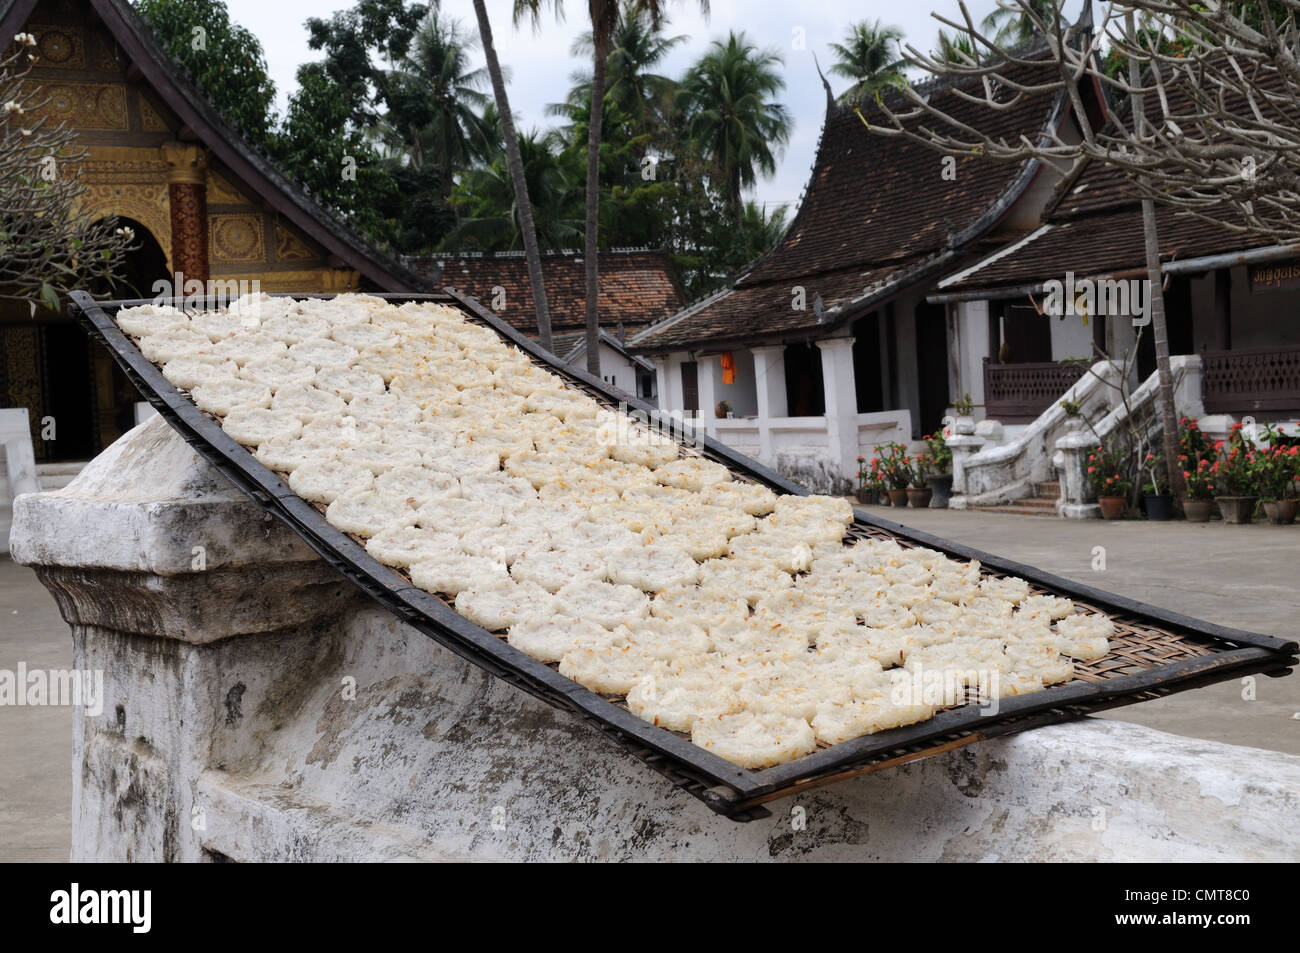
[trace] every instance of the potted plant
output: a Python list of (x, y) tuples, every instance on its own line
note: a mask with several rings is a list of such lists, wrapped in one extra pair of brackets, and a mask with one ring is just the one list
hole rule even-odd
[(715, 409), (717, 417), (723, 419), (731, 419), (734, 414), (734, 410), (727, 400), (723, 400), (718, 402)]
[(913, 477), (912, 467), (907, 452), (907, 448), (895, 442), (891, 442), (884, 447), (881, 459), (881, 467), (887, 487), (891, 506), (906, 507), (908, 503), (907, 489), (911, 484)]
[(957, 434), (968, 435), (973, 434), (975, 429), (975, 422), (973, 418), (974, 406), (969, 392), (964, 392), (959, 400), (955, 400), (953, 406), (955, 418), (952, 426), (953, 432)]
[(1085, 422), (1082, 416), (1082, 407), (1080, 403), (1067, 398), (1060, 401), (1059, 405), (1066, 415), (1065, 426), (1067, 431), (1074, 432), (1080, 430)]
[(875, 504), (879, 502), (883, 485), (878, 458), (873, 457), (869, 465), (863, 456), (857, 458), (858, 468), (858, 485), (856, 491), (856, 497), (859, 502), (865, 504)]
[(1183, 470), (1187, 496), (1183, 503), (1184, 516), (1190, 522), (1208, 522), (1217, 511), (1214, 502), (1215, 491), (1213, 466), (1217, 461), (1217, 453), (1211, 440), (1200, 428), (1196, 420), (1184, 417), (1180, 421), (1180, 451), (1178, 461)]
[(1239, 524), (1250, 524), (1257, 501), (1256, 486), (1256, 452), (1253, 446), (1246, 441), (1241, 430), (1242, 424), (1233, 425), (1228, 441), (1219, 441), (1215, 446), (1215, 451), (1224, 455), (1211, 467), (1217, 490), (1216, 503), (1225, 522)]
[(1268, 522), (1277, 525), (1287, 525), (1295, 522), (1298, 502), (1291, 495), (1295, 481), (1300, 472), (1300, 448), (1286, 445), (1278, 432), (1270, 426), (1264, 431), (1267, 448), (1256, 451), (1254, 466), (1255, 482)]
[(932, 506), (936, 508), (948, 508), (953, 480), (952, 465), (952, 453), (945, 441), (950, 432), (945, 429), (923, 438), (926, 444), (926, 451), (930, 464), (929, 485), (932, 490)]
[(1146, 480), (1143, 487), (1144, 497), (1144, 506), (1147, 518), (1154, 521), (1167, 521), (1173, 518), (1173, 498), (1169, 490), (1169, 482), (1163, 466), (1163, 458), (1149, 452), (1143, 461), (1142, 472)]
[(912, 459), (912, 485), (906, 491), (909, 504), (914, 508), (923, 509), (929, 507), (932, 497), (932, 490), (928, 484), (928, 473), (932, 464), (927, 452), (922, 452)]
[(1114, 442), (1109, 440), (1106, 444), (1098, 445), (1088, 458), (1087, 470), (1098, 499), (1098, 504), (1104, 519), (1116, 519), (1122, 517), (1126, 508), (1128, 496), (1133, 484), (1129, 476), (1127, 454)]
[(1214, 508), (1214, 496), (1215, 490), (1213, 469), (1213, 462), (1201, 458), (1194, 469), (1185, 469), (1184, 474), (1187, 496), (1183, 503), (1184, 515), (1188, 522), (1209, 522)]

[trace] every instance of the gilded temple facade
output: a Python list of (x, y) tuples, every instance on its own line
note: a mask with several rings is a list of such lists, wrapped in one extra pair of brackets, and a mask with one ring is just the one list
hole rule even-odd
[[(0, 43), (23, 31), (35, 36), (37, 59), (29, 78), (46, 102), (39, 116), (74, 130), (88, 157), (81, 165), (85, 210), (94, 220), (114, 216), (135, 231), (139, 247), (127, 264), (126, 285), (114, 297), (155, 297), (157, 281), (211, 281), (225, 288), (256, 287), (265, 292), (421, 291), (428, 283), (370, 245), (280, 174), (271, 163), (234, 132), (160, 48), (148, 27), (125, 0), (0, 0)], [(27, 407), (38, 461), (86, 460), (134, 425), (135, 392), (102, 348), (93, 345), (67, 316), (32, 310), (25, 303), (0, 303), (0, 407)]]

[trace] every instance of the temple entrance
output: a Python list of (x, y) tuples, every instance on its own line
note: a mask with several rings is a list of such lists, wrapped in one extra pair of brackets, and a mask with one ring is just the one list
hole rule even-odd
[[(33, 315), (26, 304), (14, 303), (0, 313), (0, 407), (26, 407), (31, 424), (35, 457), (40, 464), (89, 460), (134, 425), (134, 404), (141, 398), (103, 346), (93, 343), (85, 331), (68, 316), (40, 309)], [(93, 294), (118, 298), (151, 297), (154, 281), (168, 277), (166, 258), (158, 242), (142, 224), (129, 219), (119, 219), (119, 224), (134, 229), (138, 246), (124, 262), (122, 278), (116, 287), (92, 287)]]

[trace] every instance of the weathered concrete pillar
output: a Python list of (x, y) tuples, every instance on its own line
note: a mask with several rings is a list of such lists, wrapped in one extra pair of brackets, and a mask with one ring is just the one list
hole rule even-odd
[(28, 412), (26, 408), (0, 408), (0, 451), (4, 458), (3, 484), (0, 484), (0, 555), (8, 551), (13, 499), (22, 494), (39, 490), (39, 485)]
[(660, 410), (666, 413), (673, 409), (669, 394), (669, 366), (667, 356), (657, 355), (652, 358), (655, 369), (656, 378), (657, 404)]
[(846, 482), (839, 490), (846, 493), (856, 479), (858, 448), (857, 402), (853, 355), (854, 337), (839, 337), (817, 340), (817, 345), (821, 351), (828, 439), (831, 460), (837, 464), (839, 476)]
[(277, 521), (267, 519), (155, 418), (125, 435), (63, 490), (19, 498), (14, 543), (15, 558), (35, 566), (72, 628), (76, 667), (103, 670), (106, 702), (99, 717), (78, 711), (74, 742), (74, 860), (391, 860), (400, 859), (627, 860), (1293, 860), (1300, 843), (1300, 757), (1174, 737), (1122, 722), (1087, 720), (989, 742), (772, 803), (769, 821), (731, 823), (616, 749), (599, 730), (480, 671), (364, 600)]
[(752, 347), (757, 403), (757, 415), (760, 432), (760, 452), (763, 462), (770, 464), (775, 461), (775, 449), (772, 435), (771, 422), (773, 418), (782, 418), (788, 415), (788, 399), (785, 376), (784, 345)]
[(946, 443), (952, 454), (953, 480), (952, 494), (949, 505), (951, 509), (965, 509), (967, 504), (964, 498), (969, 491), (967, 476), (967, 464), (971, 457), (983, 447), (985, 439), (969, 434), (955, 433), (946, 439)]
[(719, 366), (715, 355), (703, 354), (696, 357), (698, 398), (699, 427), (711, 436), (716, 436), (717, 431), (714, 423), (717, 417), (716, 410), (716, 377)]
[(104, 701), (98, 718), (79, 711), (74, 730), (73, 860), (202, 860), (203, 809), (196, 799), (200, 774), (213, 764), (240, 757), (252, 739), (241, 729), (250, 685), (269, 690), (259, 705), (294, 699), (302, 684), (293, 668), (307, 666), (328, 641), (328, 631), (358, 606), (356, 591), (299, 540), (225, 481), (156, 417), (115, 442), (62, 491), (19, 496), (14, 505), (13, 557), (34, 567), (73, 631), (74, 669), (104, 672)]

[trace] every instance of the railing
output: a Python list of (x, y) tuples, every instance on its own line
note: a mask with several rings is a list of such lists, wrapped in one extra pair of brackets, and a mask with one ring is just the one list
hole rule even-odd
[(984, 388), (986, 416), (997, 420), (1017, 422), (1035, 419), (1056, 401), (1087, 372), (1079, 365), (1053, 362), (1000, 364), (991, 362), (986, 357), (984, 365)]
[(1269, 411), (1300, 411), (1300, 347), (1206, 351), (1203, 356), (1203, 401), (1207, 413), (1239, 413)]

